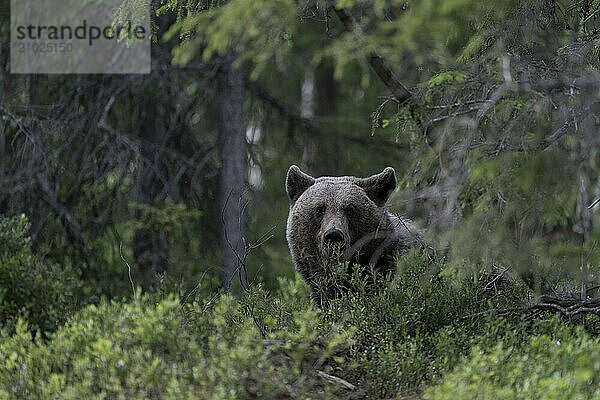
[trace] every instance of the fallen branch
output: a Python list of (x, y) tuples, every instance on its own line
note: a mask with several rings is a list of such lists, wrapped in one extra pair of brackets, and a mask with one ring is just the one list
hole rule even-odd
[(347, 389), (352, 391), (356, 390), (356, 386), (343, 379), (326, 373), (322, 371), (317, 371), (317, 375), (322, 378), (330, 382), (331, 383), (338, 384), (346, 388)]
[(525, 319), (531, 319), (537, 316), (542, 312), (546, 311), (553, 312), (563, 317), (571, 318), (583, 314), (591, 314), (600, 317), (600, 298), (596, 298), (587, 300), (580, 300), (575, 298), (554, 296), (541, 296), (540, 302), (514, 307), (503, 309), (497, 309), (487, 310), (464, 316), (459, 318), (460, 321), (491, 315), (499, 316), (504, 315), (526, 313), (524, 316)]

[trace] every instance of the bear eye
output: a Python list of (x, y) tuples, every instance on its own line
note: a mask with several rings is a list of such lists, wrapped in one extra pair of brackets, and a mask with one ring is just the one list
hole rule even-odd
[(351, 215), (356, 213), (357, 211), (357, 207), (353, 204), (348, 204), (343, 207), (344, 212), (348, 215)]
[(324, 215), (326, 207), (324, 204), (322, 204), (316, 207), (314, 214), (316, 217), (320, 218)]

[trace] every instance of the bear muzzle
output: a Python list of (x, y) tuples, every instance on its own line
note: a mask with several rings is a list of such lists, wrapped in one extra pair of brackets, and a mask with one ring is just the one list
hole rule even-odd
[(343, 243), (345, 240), (343, 232), (339, 229), (335, 228), (333, 228), (326, 231), (323, 237), (323, 242), (327, 244)]
[(320, 247), (323, 254), (326, 258), (339, 258), (343, 253), (348, 245), (348, 239), (346, 235), (343, 230), (333, 227), (335, 228), (330, 228), (320, 235)]

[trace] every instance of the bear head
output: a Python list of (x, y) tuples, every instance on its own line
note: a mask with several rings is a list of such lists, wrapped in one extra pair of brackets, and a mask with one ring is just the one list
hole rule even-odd
[(303, 251), (308, 255), (319, 253), (323, 256), (330, 256), (332, 247), (340, 247), (344, 250), (371, 232), (387, 228), (383, 225), (386, 218), (385, 205), (389, 196), (396, 187), (396, 178), (394, 168), (386, 167), (381, 173), (365, 178), (359, 178), (348, 176), (315, 178), (303, 172), (293, 164), (288, 171), (286, 179), (286, 191), (291, 201), (290, 214), (288, 220), (288, 241), (292, 250)]

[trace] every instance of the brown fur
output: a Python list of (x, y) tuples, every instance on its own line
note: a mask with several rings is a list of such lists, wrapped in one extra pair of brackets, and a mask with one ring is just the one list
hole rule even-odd
[(420, 232), (411, 221), (394, 215), (388, 212), (385, 205), (389, 196), (396, 186), (396, 179), (394, 169), (389, 167), (379, 174), (366, 178), (358, 178), (350, 176), (314, 178), (302, 172), (296, 165), (289, 167), (286, 182), (286, 190), (291, 200), (291, 204), (287, 224), (287, 238), (293, 260), (297, 270), (310, 287), (312, 298), (320, 304), (336, 294), (334, 289), (323, 285), (323, 278), (331, 274), (331, 265), (340, 261), (331, 257), (331, 246), (326, 243), (325, 233), (333, 229), (341, 231), (343, 238), (338, 245), (341, 249), (342, 261), (349, 261), (351, 265), (356, 264), (366, 267), (372, 264), (379, 271), (385, 272), (393, 269), (393, 256), (395, 252), (402, 252), (420, 243)]

